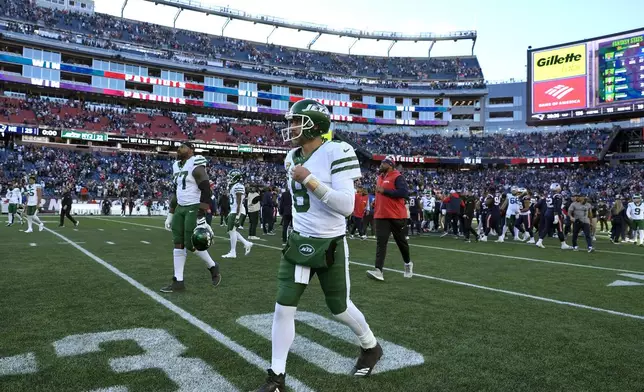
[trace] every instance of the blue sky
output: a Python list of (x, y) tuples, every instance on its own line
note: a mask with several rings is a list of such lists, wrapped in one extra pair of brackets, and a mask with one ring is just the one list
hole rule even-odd
[[(331, 27), (404, 32), (442, 32), (473, 29), (479, 31), (474, 54), (479, 58), (486, 79), (495, 81), (526, 78), (526, 49), (530, 44), (534, 48), (599, 36), (644, 27), (642, 16), (643, 0), (526, 0), (522, 1), (514, 0), (398, 0), (394, 1), (374, 0), (330, 0), (314, 2), (283, 0), (254, 0), (210, 1), (201, 2), (233, 8), (254, 14), (263, 14), (291, 20), (327, 25)], [(171, 26), (176, 9), (138, 0), (129, 0), (124, 17)], [(177, 21), (177, 27), (220, 35), (225, 19), (184, 11)], [(264, 42), (272, 28), (240, 21), (233, 21), (226, 27), (225, 36)], [(270, 42), (304, 48), (315, 34), (278, 28), (271, 36)], [(471, 53), (471, 41), (453, 42), (438, 42), (432, 51), (432, 56), (464, 55)], [(323, 36), (314, 44), (313, 49), (346, 53), (353, 40), (334, 36)], [(429, 43), (412, 43), (400, 42), (392, 49), (391, 56), (426, 56)], [(386, 55), (389, 43), (361, 40), (351, 49), (354, 54)], [(96, 0), (96, 11), (119, 15), (123, 0)]]

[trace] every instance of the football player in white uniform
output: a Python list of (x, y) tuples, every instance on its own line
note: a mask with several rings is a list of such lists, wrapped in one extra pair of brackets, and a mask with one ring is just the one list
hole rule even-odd
[(423, 211), (423, 215), (422, 228), (425, 230), (434, 231), (434, 211), (436, 200), (430, 190), (426, 190), (423, 195), (421, 201)]
[(36, 183), (36, 176), (30, 176), (29, 183), (26, 188), (25, 191), (27, 198), (27, 220), (28, 228), (24, 233), (32, 233), (33, 231), (32, 227), (34, 222), (39, 225), (39, 231), (43, 231), (45, 224), (41, 221), (37, 215), (39, 206), (42, 199), (42, 189), (40, 185)]
[(246, 240), (238, 230), (236, 229), (244, 219), (246, 215), (246, 211), (244, 205), (244, 200), (246, 196), (245, 187), (242, 182), (243, 175), (238, 169), (234, 169), (229, 172), (227, 177), (228, 185), (230, 189), (229, 194), (230, 212), (226, 218), (227, 228), (230, 240), (231, 251), (221, 257), (226, 258), (236, 258), (236, 245), (239, 240), (244, 246), (246, 256), (250, 253), (253, 243)]
[(173, 254), (174, 264), (174, 276), (171, 284), (162, 288), (160, 292), (169, 293), (184, 290), (184, 267), (188, 250), (203, 260), (210, 272), (213, 286), (217, 286), (221, 280), (221, 276), (219, 272), (219, 265), (212, 260), (207, 250), (197, 250), (192, 238), (197, 229), (203, 229), (213, 233), (212, 228), (207, 224), (205, 216), (208, 210), (211, 193), (209, 179), (206, 169), (206, 159), (202, 156), (194, 154), (194, 146), (189, 142), (181, 144), (177, 152), (177, 160), (173, 165), (173, 177), (176, 187), (176, 191), (170, 203), (170, 209), (165, 222), (165, 228), (172, 231), (174, 246)]
[(632, 226), (635, 234), (634, 236), (635, 240), (634, 243), (638, 244), (637, 238), (639, 237), (639, 246), (644, 246), (644, 205), (642, 202), (642, 198), (641, 194), (635, 194), (633, 197), (633, 201), (628, 204), (626, 215), (632, 222)]
[(503, 226), (502, 233), (499, 237), (496, 242), (504, 242), (505, 236), (508, 230), (511, 229), (514, 235), (514, 241), (520, 241), (519, 235), (519, 230), (515, 228), (515, 223), (516, 219), (519, 215), (520, 211), (520, 203), (519, 190), (518, 186), (511, 186), (511, 192), (506, 195), (506, 199), (501, 209), (506, 211), (505, 216), (505, 225)]
[(355, 198), (354, 180), (361, 177), (358, 160), (351, 145), (343, 142), (324, 141), (321, 136), (330, 130), (330, 114), (325, 106), (312, 99), (305, 99), (295, 103), (286, 116), (290, 126), (281, 131), (285, 141), (291, 141), (298, 147), (290, 151), (284, 161), (292, 197), (293, 230), (282, 253), (278, 273), (279, 283), (272, 330), (272, 361), (265, 384), (259, 388), (260, 392), (286, 391), (285, 376), (287, 356), (295, 336), (295, 314), (300, 298), (313, 275), (317, 275), (328, 306), (336, 318), (349, 326), (360, 342), (361, 354), (351, 374), (358, 376), (369, 376), (382, 355), (382, 350), (363, 315), (350, 300), (348, 244), (345, 237), (346, 219), (353, 211)]
[(21, 225), (24, 224), (22, 214), (18, 212), (18, 206), (22, 204), (22, 193), (19, 187), (17, 182), (15, 182), (12, 187), (9, 188), (7, 192), (6, 198), (9, 199), (8, 214), (8, 222), (7, 226), (13, 225), (16, 215), (18, 216)]

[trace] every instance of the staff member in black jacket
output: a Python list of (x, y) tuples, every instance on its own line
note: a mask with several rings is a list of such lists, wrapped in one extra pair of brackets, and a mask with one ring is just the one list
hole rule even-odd
[(282, 193), (279, 204), (278, 209), (279, 214), (282, 216), (282, 245), (286, 246), (288, 235), (287, 237), (288, 229), (292, 222), (292, 196), (288, 188)]
[(62, 205), (60, 215), (60, 223), (59, 227), (64, 227), (64, 218), (67, 217), (74, 225), (76, 227), (79, 225), (78, 221), (73, 218), (70, 213), (72, 205), (71, 191), (68, 187), (65, 192), (61, 203)]
[(470, 237), (470, 232), (474, 237), (478, 243), (478, 236), (476, 231), (472, 227), (472, 223), (475, 213), (477, 201), (470, 190), (466, 190), (463, 200), (464, 203), (462, 220), (463, 222), (463, 233), (465, 237), (465, 242), (471, 242)]
[(261, 210), (262, 226), (264, 234), (271, 235), (275, 234), (273, 231), (274, 219), (273, 214), (275, 206), (273, 200), (273, 193), (270, 187), (266, 188), (262, 194), (261, 201)]

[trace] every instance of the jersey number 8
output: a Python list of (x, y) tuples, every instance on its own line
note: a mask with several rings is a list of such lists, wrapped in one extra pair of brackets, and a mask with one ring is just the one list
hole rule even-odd
[[(292, 196), (293, 204), (296, 212), (300, 213), (304, 213), (308, 211), (310, 207), (310, 198), (307, 190), (304, 186), (297, 182), (291, 179)], [(302, 203), (298, 205), (298, 197), (302, 197)]]

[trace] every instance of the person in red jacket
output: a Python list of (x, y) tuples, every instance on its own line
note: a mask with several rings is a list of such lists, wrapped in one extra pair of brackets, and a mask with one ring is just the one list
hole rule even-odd
[(401, 253), (404, 263), (404, 277), (409, 278), (413, 277), (413, 264), (410, 260), (409, 245), (405, 236), (405, 229), (407, 225), (407, 212), (404, 201), (409, 197), (409, 193), (406, 181), (399, 171), (394, 169), (395, 165), (395, 160), (393, 156), (387, 156), (380, 165), (376, 188), (374, 219), (377, 243), (375, 269), (367, 272), (368, 276), (383, 282), (383, 270), (389, 236), (392, 235)]
[(353, 238), (356, 228), (358, 229), (358, 232), (361, 239), (366, 239), (366, 235), (363, 220), (367, 206), (368, 202), (368, 197), (367, 193), (363, 187), (358, 187), (355, 195), (355, 199), (354, 210), (352, 215), (352, 219), (353, 223), (351, 231), (351, 237)]

